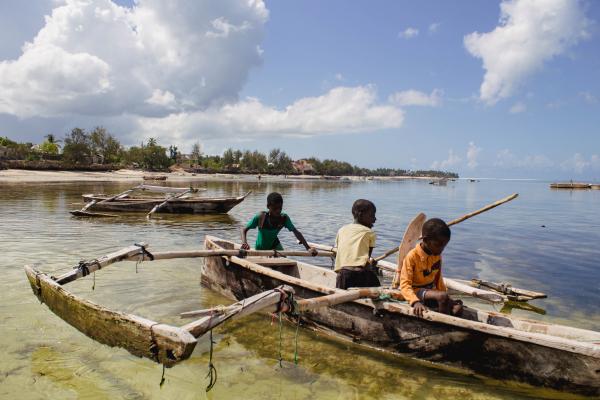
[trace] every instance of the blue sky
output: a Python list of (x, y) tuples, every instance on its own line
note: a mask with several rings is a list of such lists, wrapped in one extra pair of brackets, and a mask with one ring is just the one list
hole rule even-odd
[(151, 136), (184, 149), (199, 141), (207, 153), (219, 153), (228, 146), (266, 151), (278, 146), (295, 158), (310, 156), (343, 159), (362, 166), (452, 170), (470, 176), (600, 180), (600, 41), (599, 37), (600, 3), (593, 1), (555, 0), (378, 2), (314, 1), (292, 2), (216, 2), (143, 0), (136, 3), (97, 0), (86, 2), (21, 2), (9, 0), (0, 4), (0, 34), (11, 39), (0, 42), (0, 86), (7, 97), (0, 101), (0, 134), (14, 139), (40, 141), (46, 133), (64, 134), (75, 126), (105, 125), (127, 145)]

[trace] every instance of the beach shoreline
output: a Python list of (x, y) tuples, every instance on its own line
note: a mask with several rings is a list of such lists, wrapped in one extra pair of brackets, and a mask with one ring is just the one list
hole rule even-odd
[[(252, 182), (261, 181), (276, 182), (300, 180), (311, 181), (356, 182), (369, 180), (386, 181), (421, 180), (435, 180), (440, 178), (434, 177), (419, 177), (399, 176), (395, 177), (383, 176), (366, 177), (352, 176), (327, 177), (310, 175), (269, 175), (216, 173), (212, 174), (190, 173), (182, 171), (167, 173), (161, 173), (138, 170), (124, 169), (113, 171), (57, 171), (35, 170), (7, 169), (0, 171), (0, 184), (37, 183), (101, 182), (144, 182), (144, 176), (160, 175), (167, 176), (167, 182), (190, 181), (247, 181)], [(145, 182), (153, 182), (151, 179)]]

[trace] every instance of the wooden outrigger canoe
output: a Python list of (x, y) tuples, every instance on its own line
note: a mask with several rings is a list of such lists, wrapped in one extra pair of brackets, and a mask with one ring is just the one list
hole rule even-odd
[(551, 183), (549, 188), (556, 189), (590, 189), (591, 187), (592, 186), (588, 183), (570, 182), (559, 182), (555, 183)]
[[(462, 319), (428, 310), (422, 318), (416, 317), (411, 307), (405, 302), (359, 299), (354, 301), (305, 312), (301, 317), (303, 322), (312, 329), (366, 346), (392, 353), (404, 354), (465, 369), (475, 373), (505, 380), (513, 380), (556, 389), (591, 395), (600, 395), (600, 332), (586, 330), (531, 320), (509, 317), (500, 313), (486, 312), (466, 306)], [(335, 272), (296, 260), (231, 257), (208, 257), (202, 269), (202, 284), (231, 299), (242, 299), (281, 285), (290, 285), (299, 299), (308, 299), (347, 291), (335, 288)], [(205, 249), (239, 249), (238, 244), (207, 235), (205, 242)]]
[[(205, 189), (176, 188), (146, 185), (140, 185), (116, 197), (102, 194), (84, 194), (83, 198), (86, 205), (83, 210), (119, 212), (150, 212), (154, 210), (161, 213), (194, 214), (217, 213), (227, 213), (235, 206), (243, 201), (251, 192), (248, 192), (241, 196), (229, 197), (202, 197), (192, 196), (188, 197), (188, 194)], [(155, 192), (174, 194), (171, 198), (157, 197), (138, 197), (130, 196), (129, 193), (135, 190), (141, 190)]]

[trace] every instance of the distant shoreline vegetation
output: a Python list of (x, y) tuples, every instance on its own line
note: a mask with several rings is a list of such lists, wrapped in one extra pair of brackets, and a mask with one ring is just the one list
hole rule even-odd
[(330, 159), (321, 160), (314, 157), (293, 160), (281, 149), (273, 149), (267, 155), (258, 151), (242, 150), (229, 148), (221, 155), (207, 155), (203, 154), (199, 143), (194, 144), (191, 154), (182, 154), (176, 145), (171, 145), (167, 148), (160, 145), (155, 138), (151, 138), (137, 146), (126, 148), (111, 134), (104, 127), (97, 127), (89, 133), (80, 128), (75, 128), (60, 141), (54, 134), (47, 135), (41, 144), (15, 142), (5, 137), (0, 137), (0, 169), (7, 168), (45, 170), (82, 170), (105, 171), (123, 168), (140, 168), (153, 171), (165, 171), (182, 169), (188, 172), (291, 175), (362, 176), (390, 176), (458, 178), (458, 174), (453, 172), (430, 170), (412, 170), (385, 168), (372, 169), (359, 167), (346, 162)]

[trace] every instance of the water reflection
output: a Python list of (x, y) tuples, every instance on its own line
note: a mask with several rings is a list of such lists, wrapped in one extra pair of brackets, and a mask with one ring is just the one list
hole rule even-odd
[[(600, 190), (568, 193), (548, 190), (545, 182), (458, 181), (443, 187), (415, 181), (346, 183), (313, 181), (257, 182), (241, 181), (192, 183), (207, 188), (206, 196), (232, 196), (252, 190), (252, 195), (226, 215), (158, 215), (150, 220), (138, 214), (124, 214), (115, 219), (76, 219), (67, 212), (81, 207), (81, 193), (119, 193), (131, 187), (131, 183), (0, 185), (0, 271), (3, 275), (0, 314), (0, 343), (5, 353), (0, 368), (0, 394), (8, 398), (203, 398), (206, 383), (207, 343), (204, 338), (189, 361), (167, 372), (167, 384), (160, 389), (160, 367), (148, 361), (135, 358), (124, 351), (97, 344), (64, 323), (36, 301), (24, 277), (21, 265), (40, 262), (44, 271), (66, 271), (85, 258), (93, 258), (144, 240), (156, 251), (200, 248), (205, 233), (239, 241), (239, 227), (265, 206), (267, 193), (278, 190), (284, 197), (284, 209), (308, 240), (332, 245), (339, 226), (352, 221), (351, 204), (357, 198), (370, 198), (377, 206), (378, 254), (398, 244), (407, 223), (420, 211), (449, 220), (517, 191), (521, 194), (518, 200), (453, 227), (453, 237), (443, 257), (446, 276), (511, 282), (515, 286), (545, 292), (550, 297), (530, 303), (547, 311), (545, 315), (512, 308), (511, 314), (600, 330), (600, 318), (597, 261), (600, 257)], [(383, 356), (300, 330), (299, 366), (288, 364), (293, 358), (294, 327), (284, 325), (284, 369), (278, 369), (278, 327), (262, 315), (220, 327), (216, 357), (220, 380), (209, 398), (285, 398), (537, 398), (557, 395), (541, 391), (515, 387), (446, 370), (409, 359)], [(130, 262), (117, 264), (96, 275), (95, 291), (90, 276), (70, 285), (75, 293), (106, 306), (164, 322), (181, 324), (178, 313), (227, 302), (199, 286), (200, 260), (168, 260), (138, 265)], [(302, 249), (286, 230), (280, 235), (285, 248)], [(171, 185), (188, 186), (191, 181)]]

